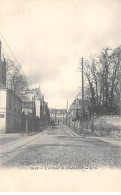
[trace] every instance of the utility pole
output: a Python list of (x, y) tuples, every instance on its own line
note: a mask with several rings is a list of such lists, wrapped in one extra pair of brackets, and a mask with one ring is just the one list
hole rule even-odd
[(66, 126), (67, 124), (67, 120), (69, 119), (67, 119), (69, 115), (68, 114), (68, 98), (67, 101), (67, 105), (66, 118)]
[(63, 114), (63, 125), (64, 123), (64, 110), (62, 108)]
[(67, 100), (67, 113), (68, 111), (68, 98)]
[(82, 70), (82, 133), (83, 131), (83, 127), (84, 123), (83, 125), (84, 113), (84, 83), (83, 70), (83, 57), (82, 60), (82, 64), (81, 62)]
[(55, 109), (55, 124), (56, 122), (56, 107)]

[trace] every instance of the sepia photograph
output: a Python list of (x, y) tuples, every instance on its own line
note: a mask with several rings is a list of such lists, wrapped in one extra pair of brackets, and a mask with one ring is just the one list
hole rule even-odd
[(121, 191), (121, 84), (121, 25), (120, 21), (121, 15), (121, 0), (14, 0), (0, 0), (0, 176), (0, 191), (89, 191)]

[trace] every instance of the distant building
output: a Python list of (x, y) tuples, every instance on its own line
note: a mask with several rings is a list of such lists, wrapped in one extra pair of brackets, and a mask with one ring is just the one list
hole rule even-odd
[(18, 131), (18, 133), (21, 129), (21, 120), (22, 104), (22, 100), (14, 93), (1, 84), (0, 85), (0, 133), (10, 133)]
[[(78, 98), (76, 98), (71, 105), (68, 111), (67, 116), (67, 121), (69, 124), (72, 120), (72, 122), (76, 121), (80, 121), (81, 123), (82, 117), (82, 100)], [(89, 110), (90, 102), (88, 100), (84, 100), (84, 111), (83, 116), (85, 119), (89, 118), (90, 112), (89, 114)]]
[(65, 109), (57, 109), (51, 108), (50, 111), (50, 120), (56, 122), (54, 123), (59, 123), (57, 124), (62, 123), (66, 123), (66, 118), (67, 110)]

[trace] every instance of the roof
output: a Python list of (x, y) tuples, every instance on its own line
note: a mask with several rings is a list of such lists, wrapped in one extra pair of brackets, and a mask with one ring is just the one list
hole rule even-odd
[[(44, 99), (41, 92), (40, 88), (37, 88), (33, 89), (29, 89), (25, 90), (25, 94), (27, 97), (27, 94), (32, 94), (33, 97), (35, 97), (35, 99), (42, 100)], [(28, 99), (30, 99), (29, 96)]]
[(0, 89), (9, 89), (7, 87), (0, 83)]
[(38, 96), (38, 98), (42, 100), (43, 98), (40, 88), (35, 88), (36, 92)]
[(10, 89), (5, 86), (4, 85), (0, 83), (0, 89), (2, 89), (10, 92), (22, 101), (20, 97)]
[(56, 109), (53, 108), (48, 109), (50, 110), (50, 113), (55, 113), (55, 112), (59, 114), (60, 112), (60, 114), (65, 113), (67, 113), (67, 110), (65, 109), (58, 109), (54, 108)]

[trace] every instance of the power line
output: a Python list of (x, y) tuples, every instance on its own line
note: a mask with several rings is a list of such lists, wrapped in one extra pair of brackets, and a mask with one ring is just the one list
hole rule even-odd
[(1, 33), (0, 34), (1, 36), (9, 49), (9, 50), (18, 64), (19, 64), (18, 60), (17, 60), (12, 51), (7, 42)]
[(4, 52), (8, 58), (9, 60), (9, 57), (7, 53), (3, 47), (2, 48)]
[[(23, 74), (27, 78), (21, 66), (17, 59), (16, 59), (15, 55), (13, 53), (7, 42), (1, 33), (1, 31), (0, 34), (5, 43), (5, 42), (11, 54), (12, 54), (13, 57), (13, 56), (19, 67), (22, 70)], [(5, 50), (4, 50), (5, 51)], [(6, 53), (6, 52), (5, 53)], [(8, 55), (7, 56), (8, 56)]]
[[(2, 45), (2, 50), (3, 50), (7, 57), (7, 60), (10, 60), (12, 64), (12, 65), (17, 66), (14, 64), (13, 63), (8, 55), (6, 51), (3, 47)], [(25, 75), (25, 74), (23, 75), (27, 78)], [(20, 69), (20, 66), (19, 67)]]

